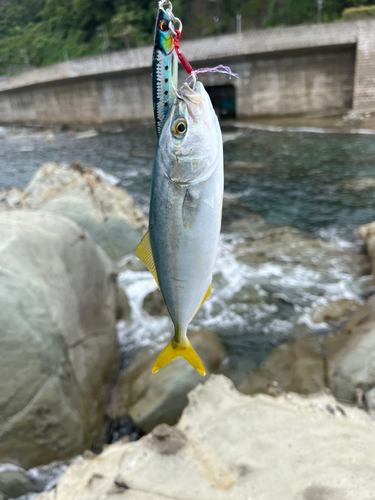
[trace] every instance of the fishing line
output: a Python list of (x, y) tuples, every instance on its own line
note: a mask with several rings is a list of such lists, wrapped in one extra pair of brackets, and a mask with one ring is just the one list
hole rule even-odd
[[(181, 30), (173, 30), (170, 28), (173, 35), (173, 42), (175, 51), (181, 63), (189, 76), (193, 78), (193, 89), (196, 83), (198, 74), (209, 73), (217, 73), (228, 74), (230, 79), (232, 77), (238, 78), (238, 74), (231, 71), (230, 67), (222, 65), (221, 64), (212, 68), (201, 68), (194, 71), (192, 67), (185, 56), (181, 52), (179, 42), (181, 35)], [(176, 17), (175, 19), (182, 23)]]
[(239, 78), (238, 74), (231, 71), (230, 67), (226, 66), (220, 64), (220, 65), (216, 66), (213, 68), (208, 68), (208, 67), (195, 70), (193, 70), (193, 74), (195, 75), (203, 73), (219, 73), (228, 74), (230, 79), (231, 79), (231, 77)]

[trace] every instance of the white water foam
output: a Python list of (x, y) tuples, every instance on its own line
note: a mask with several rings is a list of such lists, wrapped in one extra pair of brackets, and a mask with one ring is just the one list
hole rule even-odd
[(100, 168), (96, 167), (95, 166), (94, 170), (99, 176), (102, 179), (106, 182), (111, 185), (117, 185), (120, 183), (120, 179), (117, 177), (113, 175), (106, 172)]
[[(295, 261), (287, 256), (279, 256), (278, 263), (272, 260), (262, 263), (243, 263), (235, 258), (236, 245), (244, 240), (235, 235), (222, 235), (218, 257), (214, 272), (212, 291), (210, 298), (205, 302), (191, 325), (191, 329), (206, 328), (218, 332), (230, 331), (233, 336), (252, 335), (252, 331), (261, 331), (263, 337), (281, 341), (293, 337), (293, 332), (297, 325), (303, 325), (312, 333), (328, 332), (327, 323), (315, 323), (312, 318), (314, 312), (330, 302), (343, 299), (353, 299), (361, 303), (361, 293), (369, 287), (369, 277), (358, 276), (350, 272), (350, 261), (343, 260), (343, 252), (350, 247), (350, 243), (342, 240), (334, 242), (338, 253), (331, 253), (319, 268)], [(147, 294), (157, 289), (155, 281), (148, 272), (127, 271), (119, 276), (120, 284), (125, 288), (130, 300), (133, 321), (129, 324), (119, 323), (119, 340), (124, 349), (136, 349), (143, 346), (157, 347), (165, 344), (172, 335), (173, 330), (171, 320), (166, 317), (151, 317), (143, 310), (142, 303)], [(289, 317), (282, 317), (283, 310)], [(226, 340), (230, 343), (230, 337)]]

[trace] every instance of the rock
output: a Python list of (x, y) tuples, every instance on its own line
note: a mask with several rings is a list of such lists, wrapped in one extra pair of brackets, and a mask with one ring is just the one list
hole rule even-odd
[(76, 134), (76, 138), (79, 139), (85, 139), (94, 137), (98, 136), (98, 132), (93, 128), (91, 128), (87, 130)]
[[(342, 328), (336, 333), (328, 338), (306, 337), (283, 343), (271, 353), (263, 367), (246, 376), (238, 386), (240, 391), (246, 394), (251, 394), (259, 392), (267, 392), (271, 383), (276, 381), (282, 390), (306, 394), (314, 393), (327, 387), (331, 390), (334, 396), (341, 400), (356, 401), (356, 389), (359, 388), (366, 392), (371, 390), (375, 385), (375, 373), (373, 369), (375, 365), (375, 296), (371, 296), (367, 302), (356, 310)], [(330, 304), (330, 308), (314, 312), (313, 317), (318, 322), (336, 319), (347, 307), (357, 305), (345, 300)]]
[(54, 143), (56, 141), (56, 137), (55, 134), (51, 133), (49, 133), (46, 135), (46, 139), (45, 139), (47, 143)]
[[(145, 432), (149, 432), (157, 425), (161, 423), (167, 423), (171, 425), (176, 423), (187, 403), (187, 395), (190, 390), (205, 379), (184, 359), (178, 358), (153, 375), (151, 371), (152, 367), (158, 353), (145, 349), (139, 353), (119, 380), (114, 391), (110, 412), (111, 418), (117, 418), (124, 415), (129, 415), (137, 426)], [(204, 363), (207, 373), (217, 373), (226, 356), (225, 350), (220, 340), (213, 332), (204, 330), (189, 333), (189, 339)]]
[(331, 338), (327, 339), (326, 343), (328, 370), (329, 386), (336, 397), (343, 400), (355, 400), (356, 389), (359, 388), (366, 392), (375, 386), (375, 297), (373, 294), (370, 299), (353, 314), (341, 330)]
[(116, 290), (116, 320), (122, 320), (127, 321), (131, 319), (131, 309), (128, 297), (123, 287), (117, 285)]
[(375, 387), (374, 387), (366, 393), (367, 400), (369, 409), (374, 410), (375, 410)]
[(246, 394), (252, 394), (260, 392), (267, 393), (271, 383), (275, 381), (283, 390), (296, 392), (302, 394), (310, 394), (318, 392), (325, 388), (325, 371), (324, 348), (324, 340), (313, 337), (309, 337), (284, 343), (274, 350), (268, 358), (264, 367), (248, 375), (239, 386), (239, 390)]
[(103, 427), (106, 386), (112, 379), (117, 366), (116, 307), (116, 287), (112, 263), (101, 249), (93, 243), (89, 235), (70, 220), (44, 212), (20, 211), (0, 212), (0, 311), (0, 401), (0, 462), (11, 462), (26, 468), (79, 454), (86, 448), (101, 443)]
[[(56, 496), (56, 490), (54, 489), (47, 492), (43, 493), (32, 499), (33, 500), (37, 498), (37, 500), (55, 500)], [(65, 500), (69, 500), (68, 498)], [(80, 499), (78, 500), (82, 500), (84, 499)], [(71, 496), (70, 498), (72, 498)]]
[(363, 113), (359, 113), (354, 111), (350, 111), (345, 115), (343, 117), (343, 121), (348, 124), (350, 125), (357, 126), (361, 125), (364, 121), (365, 117)]
[(25, 208), (44, 211), (68, 217), (89, 232), (94, 241), (103, 248), (113, 261), (117, 261), (127, 254), (134, 252), (147, 228), (147, 221), (142, 211), (127, 192), (123, 189), (106, 183), (94, 170), (84, 168), (79, 162), (75, 162), (67, 169), (53, 163), (47, 163), (37, 171), (24, 193)]
[(313, 311), (312, 316), (312, 320), (316, 323), (328, 322), (332, 321), (337, 320), (346, 316), (352, 312), (360, 306), (359, 302), (353, 299), (341, 299), (334, 301), (329, 301), (323, 304)]
[(329, 257), (336, 256), (338, 252), (337, 248), (330, 244), (317, 239), (307, 238), (301, 235), (295, 230), (287, 226), (262, 226), (259, 220), (260, 234), (252, 241), (246, 241), (237, 245), (235, 250), (238, 260), (247, 264), (261, 263), (263, 262), (300, 263), (311, 267), (320, 269)]
[(356, 192), (359, 192), (364, 191), (368, 189), (374, 189), (375, 187), (375, 178), (373, 177), (362, 177), (364, 178), (360, 178), (350, 179), (343, 182), (342, 185), (345, 189)]
[(0, 193), (0, 210), (19, 209), (24, 207), (24, 197), (23, 192), (16, 188), (12, 188), (8, 190)]
[[(242, 236), (248, 240), (254, 240), (262, 237), (270, 228), (265, 219), (257, 214), (252, 214), (251, 216), (243, 217), (239, 219), (233, 221), (229, 224), (228, 228), (228, 232), (232, 232), (237, 233)], [(234, 200), (228, 200), (224, 193), (224, 204), (230, 206)]]
[(149, 272), (146, 266), (145, 265), (137, 256), (131, 254), (122, 260), (120, 264), (118, 264), (118, 269), (122, 272), (128, 271), (137, 272)]
[(358, 231), (359, 235), (366, 245), (367, 252), (370, 257), (372, 265), (372, 269), (373, 281), (375, 284), (375, 222), (369, 224), (361, 226)]
[(360, 500), (370, 498), (375, 488), (375, 476), (372, 472), (375, 467), (375, 424), (365, 412), (338, 404), (332, 396), (322, 394), (312, 397), (288, 395), (275, 398), (266, 395), (246, 396), (239, 394), (228, 379), (222, 376), (211, 376), (205, 385), (200, 385), (189, 394), (189, 404), (176, 427), (158, 426), (151, 433), (132, 443), (118, 443), (108, 446), (101, 455), (85, 459), (70, 466), (53, 493), (36, 498), (36, 500), (107, 500), (117, 497), (132, 500), (158, 500), (165, 498), (188, 500), (195, 498), (207, 500), (271, 499), (286, 500)]
[(167, 315), (168, 313), (167, 309), (160, 291), (159, 289), (158, 289), (146, 295), (143, 302), (143, 308), (146, 312), (152, 316), (160, 316)]
[(26, 472), (22, 469), (11, 464), (0, 465), (0, 492), (6, 499), (10, 498), (15, 499), (21, 496), (31, 492), (35, 492), (35, 487), (28, 477)]

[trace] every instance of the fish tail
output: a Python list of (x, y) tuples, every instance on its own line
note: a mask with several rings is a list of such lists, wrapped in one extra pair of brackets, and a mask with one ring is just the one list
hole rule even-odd
[(206, 372), (203, 364), (201, 360), (191, 345), (187, 337), (185, 335), (184, 338), (179, 338), (178, 340), (174, 337), (159, 355), (155, 361), (152, 369), (152, 373), (156, 373), (160, 369), (168, 364), (169, 362), (178, 357), (182, 357), (188, 361), (199, 373), (200, 375), (204, 376)]

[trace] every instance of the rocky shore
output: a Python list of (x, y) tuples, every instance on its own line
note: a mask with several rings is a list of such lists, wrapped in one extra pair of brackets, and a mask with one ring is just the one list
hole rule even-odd
[[(129, 298), (116, 279), (121, 269), (145, 270), (142, 263), (129, 260), (148, 225), (145, 215), (125, 190), (107, 183), (95, 170), (87, 169), (75, 161), (68, 169), (51, 162), (41, 167), (23, 192), (13, 189), (0, 193), (0, 325), (0, 406), (0, 500), (12, 499), (53, 487), (60, 472), (38, 484), (33, 467), (63, 461), (50, 469), (64, 471), (69, 460), (84, 455), (71, 465), (56, 488), (39, 496), (37, 500), (100, 500), (116, 496), (142, 500), (168, 498), (240, 499), (244, 498), (291, 500), (365, 500), (374, 488), (372, 456), (375, 401), (375, 295), (364, 300), (344, 299), (326, 301), (311, 313), (312, 322), (325, 325), (324, 335), (311, 335), (305, 326), (296, 324), (293, 339), (280, 344), (260, 367), (234, 379), (237, 389), (222, 374), (231, 375), (225, 343), (208, 327), (192, 331), (189, 338), (206, 366), (208, 375), (203, 379), (184, 360), (177, 360), (155, 375), (150, 375), (156, 348), (143, 347), (123, 366), (115, 323), (130, 323), (133, 317)], [(331, 243), (307, 238), (286, 226), (271, 226), (256, 215), (225, 222), (225, 228), (242, 236), (233, 246), (237, 262), (251, 266), (269, 263), (288, 271), (291, 264), (312, 273), (337, 261), (343, 274), (353, 267), (359, 275), (370, 271), (367, 255), (337, 251)], [(213, 302), (212, 308), (249, 307), (263, 299), (258, 286), (241, 286), (227, 302)], [(128, 438), (107, 447), (115, 438), (108, 436), (108, 428), (126, 419), (139, 434), (149, 433), (134, 444)], [(143, 300), (142, 309), (147, 318), (166, 317), (165, 307), (158, 291), (151, 291)], [(375, 270), (375, 223), (362, 227), (359, 232)], [(272, 282), (265, 293), (290, 306)], [(214, 285), (226, 281), (224, 268), (214, 275)]]
[(370, 416), (360, 410), (339, 404), (332, 396), (323, 392), (312, 397), (304, 397), (293, 394), (275, 398), (266, 395), (244, 396), (237, 391), (229, 380), (222, 376), (212, 376), (204, 385), (200, 385), (189, 394), (189, 404), (175, 428), (164, 424), (155, 427), (151, 433), (134, 443), (119, 442), (106, 448), (100, 456), (90, 455), (70, 466), (55, 490), (37, 497), (38, 500), (103, 500), (115, 498), (124, 498), (132, 500), (158, 500), (162, 498), (188, 500), (195, 498), (210, 500), (233, 500), (253, 498), (259, 500), (344, 500), (366, 500), (375, 487), (375, 457), (373, 451), (375, 444), (375, 422)]

